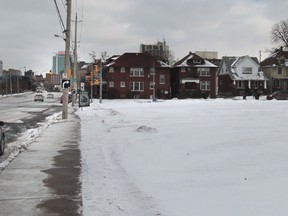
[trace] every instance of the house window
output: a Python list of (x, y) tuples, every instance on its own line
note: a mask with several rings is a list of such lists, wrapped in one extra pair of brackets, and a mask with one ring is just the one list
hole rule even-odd
[(125, 86), (125, 81), (121, 81), (120, 83), (120, 87), (124, 88)]
[(158, 83), (162, 84), (165, 84), (165, 75), (160, 75), (160, 82)]
[(154, 82), (150, 82), (149, 87), (150, 90), (153, 90), (154, 88)]
[(130, 76), (137, 77), (143, 77), (144, 75), (144, 69), (142, 68), (130, 68)]
[(236, 81), (236, 87), (239, 88), (244, 88), (244, 82), (242, 81)]
[(126, 72), (125, 67), (121, 67), (121, 73), (125, 73)]
[(144, 82), (130, 82), (129, 89), (129, 90), (134, 91), (144, 91)]
[(155, 75), (155, 69), (154, 68), (150, 68), (150, 75)]
[(282, 75), (282, 68), (280, 67), (278, 67), (278, 75)]
[(210, 76), (210, 68), (197, 68), (197, 71), (198, 75), (203, 76)]
[(201, 62), (201, 60), (199, 59), (193, 59), (193, 63), (196, 64), (200, 64)]
[(200, 89), (203, 90), (210, 90), (210, 81), (200, 81)]
[(186, 68), (185, 67), (181, 67), (181, 72), (186, 72)]
[(109, 67), (109, 72), (112, 73), (114, 72), (114, 68), (113, 67)]
[(109, 83), (109, 87), (112, 88), (114, 87), (114, 81), (110, 81)]
[(252, 74), (252, 67), (243, 67), (242, 69), (242, 73), (245, 74)]

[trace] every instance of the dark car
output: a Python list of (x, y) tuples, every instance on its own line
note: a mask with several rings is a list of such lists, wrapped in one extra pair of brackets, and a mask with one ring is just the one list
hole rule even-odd
[(267, 100), (273, 100), (271, 99), (282, 100), (288, 100), (288, 91), (277, 91), (269, 95), (267, 95)]
[(2, 121), (0, 121), (0, 155), (3, 155), (4, 154), (5, 146), (5, 140), (6, 142), (5, 138), (5, 134), (4, 131), (2, 127), (4, 126), (4, 122)]

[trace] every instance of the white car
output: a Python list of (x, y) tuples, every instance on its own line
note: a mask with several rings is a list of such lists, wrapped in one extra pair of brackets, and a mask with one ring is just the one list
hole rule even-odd
[(44, 96), (41, 94), (36, 94), (34, 97), (34, 101), (37, 102), (35, 101), (40, 101), (44, 102)]

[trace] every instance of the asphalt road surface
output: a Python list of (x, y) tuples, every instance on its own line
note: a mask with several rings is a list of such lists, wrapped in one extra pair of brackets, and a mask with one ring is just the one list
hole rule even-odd
[(6, 140), (7, 144), (16, 140), (20, 133), (24, 132), (28, 129), (38, 127), (41, 122), (45, 121), (46, 117), (58, 112), (61, 112), (62, 106), (59, 99), (62, 93), (54, 93), (54, 99), (47, 99), (47, 92), (41, 93), (45, 96), (44, 102), (37, 101), (36, 103), (34, 100), (34, 95), (37, 94), (33, 92), (29, 92), (23, 94), (4, 97), (0, 96), (0, 120), (5, 122), (5, 128), (7, 129), (6, 136)]

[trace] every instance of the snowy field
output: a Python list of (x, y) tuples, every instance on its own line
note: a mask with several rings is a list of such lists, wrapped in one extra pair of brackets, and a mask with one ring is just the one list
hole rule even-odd
[(102, 104), (95, 100), (91, 106), (77, 112), (81, 119), (81, 134), (82, 174), (83, 212), (85, 216), (152, 216), (156, 215), (171, 216), (254, 216), (288, 215), (288, 146), (287, 142), (288, 114), (288, 101), (267, 101), (266, 99), (254, 100), (250, 98), (246, 101), (242, 100), (223, 99), (209, 100), (175, 100), (153, 102), (141, 100), (103, 100)]

